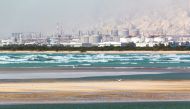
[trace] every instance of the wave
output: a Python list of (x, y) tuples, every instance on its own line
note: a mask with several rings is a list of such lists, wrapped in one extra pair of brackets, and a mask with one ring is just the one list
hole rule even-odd
[(17, 65), (19, 67), (18, 63), (19, 64), (23, 64), (19, 66), (22, 67), (24, 63), (24, 66), (29, 67), (32, 65), (34, 67), (38, 67), (40, 66), (45, 67), (43, 66), (48, 67), (49, 65), (53, 66), (64, 67), (82, 66), (89, 67), (95, 66), (108, 67), (151, 67), (157, 66), (158, 67), (162, 66), (169, 67), (188, 67), (190, 62), (190, 55), (186, 55), (184, 54), (180, 55), (174, 54), (97, 54), (99, 55), (93, 54), (0, 54), (0, 67), (7, 65), (13, 66)]

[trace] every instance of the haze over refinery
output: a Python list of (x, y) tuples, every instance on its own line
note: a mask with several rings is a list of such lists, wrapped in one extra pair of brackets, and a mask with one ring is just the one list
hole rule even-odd
[(115, 27), (120, 28), (120, 27), (131, 28), (135, 28), (140, 29), (143, 34), (165, 34), (170, 35), (175, 34), (189, 34), (190, 30), (190, 26), (189, 5), (190, 0), (163, 0), (159, 1), (145, 0), (82, 0), (78, 1), (74, 0), (28, 0), (18, 0), (14, 1), (6, 0), (1, 0), (0, 7), (1, 20), (0, 21), (0, 34), (2, 38), (8, 35), (13, 32), (42, 32), (51, 33), (56, 31), (56, 25), (58, 21), (63, 24), (64, 31), (67, 33), (76, 32), (79, 30), (99, 29), (103, 30)]
[(77, 109), (147, 109), (177, 109), (190, 109), (190, 0), (0, 0), (0, 109)]

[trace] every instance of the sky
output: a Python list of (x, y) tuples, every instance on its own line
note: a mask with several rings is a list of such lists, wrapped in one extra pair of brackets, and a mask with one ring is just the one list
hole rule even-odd
[(0, 0), (0, 37), (6, 37), (13, 32), (56, 32), (56, 23), (62, 23), (65, 31), (70, 31), (77, 28), (89, 27), (106, 20), (119, 18), (127, 16), (132, 16), (136, 13), (139, 13), (154, 9), (170, 6), (171, 3), (183, 2), (187, 0)]

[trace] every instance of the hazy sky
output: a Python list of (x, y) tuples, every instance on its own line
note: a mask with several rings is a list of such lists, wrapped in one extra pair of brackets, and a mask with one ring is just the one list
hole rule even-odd
[[(13, 32), (52, 32), (56, 31), (56, 23), (58, 22), (63, 23), (66, 30), (71, 30), (72, 28), (89, 26), (99, 22), (103, 20), (109, 19), (122, 16), (126, 16), (132, 13), (135, 13), (144, 10), (149, 10), (155, 8), (162, 8), (162, 6), (166, 6), (171, 0), (0, 0), (0, 36), (6, 36)], [(177, 0), (172, 0), (175, 1)]]

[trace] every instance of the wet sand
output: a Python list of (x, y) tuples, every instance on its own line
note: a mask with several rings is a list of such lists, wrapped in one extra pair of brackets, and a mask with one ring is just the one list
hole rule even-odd
[(0, 81), (5, 80), (16, 80), (37, 79), (72, 79), (76, 78), (93, 77), (115, 76), (119, 76), (136, 75), (155, 74), (177, 73), (190, 73), (190, 69), (188, 68), (171, 68), (173, 69), (165, 68), (113, 68), (107, 68), (103, 67), (105, 68), (1, 68), (0, 71)]
[(121, 102), (140, 101), (190, 101), (190, 80), (172, 81), (149, 81), (141, 80), (127, 81), (117, 80), (115, 81), (79, 81), (81, 82), (75, 81), (71, 81), (43, 82), (36, 83), (32, 82), (11, 83), (1, 82), (0, 85), (0, 103), (56, 103), (64, 103), (87, 102), (118, 102), (123, 101)]

